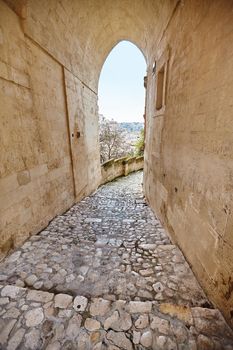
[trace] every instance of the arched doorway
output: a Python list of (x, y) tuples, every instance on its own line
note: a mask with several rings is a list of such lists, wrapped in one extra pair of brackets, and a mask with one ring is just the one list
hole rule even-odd
[[(99, 79), (98, 88), (99, 124), (100, 157), (101, 163), (107, 162), (111, 159), (142, 157), (144, 150), (144, 128), (145, 106), (145, 97), (144, 78), (146, 74), (146, 63), (145, 58), (141, 50), (133, 42), (124, 40), (119, 42), (111, 51), (107, 57), (102, 67)], [(142, 159), (136, 164), (135, 158), (135, 165), (131, 166), (132, 170), (137, 170), (139, 166), (143, 165)], [(119, 176), (120, 161), (116, 168), (116, 176)], [(125, 173), (123, 165), (121, 173)]]

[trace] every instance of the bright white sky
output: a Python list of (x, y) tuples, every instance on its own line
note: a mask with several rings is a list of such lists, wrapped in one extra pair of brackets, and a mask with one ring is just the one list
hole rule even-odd
[(146, 63), (143, 55), (137, 47), (128, 41), (122, 41), (111, 51), (104, 64), (101, 73), (99, 83), (99, 113), (104, 115), (108, 119), (114, 118), (113, 119), (119, 122), (143, 122), (143, 118), (145, 101), (145, 90), (143, 84), (143, 79), (146, 74)]

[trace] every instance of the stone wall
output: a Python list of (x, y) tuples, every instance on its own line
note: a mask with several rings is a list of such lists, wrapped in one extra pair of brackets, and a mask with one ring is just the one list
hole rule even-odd
[[(0, 244), (0, 257), (5, 255), (10, 249), (19, 246), (29, 235), (39, 232), (56, 215), (65, 211), (76, 201), (93, 191), (100, 184), (101, 174), (99, 160), (97, 94), (72, 73), (54, 56), (29, 35), (25, 33), (29, 30), (24, 20), (11, 10), (4, 2), (0, 1), (0, 99), (1, 103), (0, 114), (1, 127), (0, 132)], [(20, 14), (25, 5), (19, 1), (13, 9)], [(30, 14), (30, 6), (26, 14)]]
[(57, 214), (70, 207), (74, 200), (74, 195), (68, 133), (66, 118), (66, 107), (64, 95), (63, 76), (62, 67), (51, 57), (31, 41), (24, 37), (18, 17), (4, 4), (0, 1), (0, 39), (1, 43), (0, 80), (0, 98), (1, 102), (0, 115), (1, 126), (0, 133), (0, 228), (1, 235), (0, 246), (2, 254), (6, 253), (9, 249), (19, 245), (31, 234), (39, 231)]
[(173, 239), (181, 248), (202, 285), (212, 300), (230, 321), (233, 311), (232, 275), (233, 267), (233, 186), (233, 140), (232, 107), (233, 35), (232, 0), (202, 0), (136, 1), (90, 0), (51, 1), (43, 0), (0, 0), (0, 150), (0, 247), (2, 254), (18, 245), (30, 235), (39, 231), (54, 216), (70, 207), (73, 203), (94, 190), (101, 183), (101, 168), (99, 162), (97, 103), (99, 75), (104, 62), (111, 49), (121, 40), (130, 40), (142, 50), (148, 65), (146, 116), (146, 137), (144, 189), (151, 206), (164, 224)]
[[(201, 284), (207, 292), (211, 300), (223, 310), (228, 320), (232, 320), (233, 314), (233, 154), (233, 74), (233, 7), (231, 1), (183, 1), (176, 9), (160, 41), (154, 47), (154, 56), (150, 57), (147, 86), (147, 137), (146, 141), (144, 189), (150, 204), (165, 225), (173, 240), (180, 246)], [(160, 69), (164, 63), (167, 75), (162, 109), (156, 110), (156, 99)], [(154, 57), (157, 64), (154, 75), (152, 71)]]
[[(77, 1), (72, 0), (67, 2), (56, 0), (52, 2), (28, 0), (0, 0), (0, 124), (0, 257), (19, 245), (30, 235), (38, 232), (56, 215), (66, 210), (74, 203), (97, 188), (101, 182), (101, 173), (98, 138), (98, 114), (97, 95), (99, 75), (105, 59), (114, 45), (125, 37), (134, 42), (146, 28), (146, 19), (154, 20), (153, 12), (158, 11), (165, 20), (170, 16), (166, 5), (148, 3), (147, 7), (140, 0), (134, 10), (134, 16), (125, 21), (128, 11), (131, 7), (131, 0), (120, 2), (97, 0)], [(143, 36), (138, 43), (140, 48), (147, 48)], [(161, 22), (157, 27), (162, 31)]]
[(143, 155), (139, 157), (125, 157), (117, 159), (112, 159), (102, 164), (101, 169), (102, 179), (101, 183), (103, 184), (113, 180), (121, 176), (127, 176), (129, 173), (137, 171), (143, 169), (144, 159)]

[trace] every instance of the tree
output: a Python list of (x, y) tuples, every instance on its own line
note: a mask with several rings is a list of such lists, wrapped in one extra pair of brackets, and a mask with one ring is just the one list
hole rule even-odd
[(119, 124), (113, 120), (109, 120), (102, 116), (100, 116), (99, 123), (100, 131), (99, 135), (100, 145), (100, 149), (101, 163), (105, 162), (110, 159), (114, 158), (115, 159), (125, 156), (132, 155), (133, 152), (132, 147), (129, 143), (126, 138), (126, 134), (122, 128), (120, 128)]
[(143, 156), (144, 152), (145, 145), (144, 140), (144, 130), (143, 128), (140, 132), (139, 138), (138, 139), (136, 143), (135, 144), (135, 155), (138, 156)]

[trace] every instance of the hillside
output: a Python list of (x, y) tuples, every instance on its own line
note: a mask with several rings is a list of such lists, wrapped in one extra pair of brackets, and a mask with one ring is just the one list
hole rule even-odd
[(144, 128), (144, 123), (138, 122), (120, 122), (119, 124), (121, 128), (127, 131), (128, 132), (140, 132), (140, 130)]

